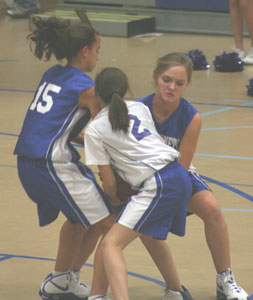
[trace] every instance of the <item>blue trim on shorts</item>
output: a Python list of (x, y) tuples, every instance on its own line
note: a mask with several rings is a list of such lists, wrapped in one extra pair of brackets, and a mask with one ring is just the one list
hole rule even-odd
[(83, 226), (88, 227), (91, 225), (83, 213), (74, 201), (64, 184), (61, 180), (57, 175), (54, 168), (53, 163), (50, 161), (46, 161), (47, 167), (48, 165), (49, 172), (53, 179), (55, 183), (58, 187), (60, 192), (63, 196), (67, 203), (71, 211), (75, 215), (78, 220), (74, 218), (73, 220), (73, 216), (70, 216), (69, 212), (63, 211), (62, 209), (62, 213), (68, 218), (70, 222), (74, 223), (77, 222), (82, 224)]
[(188, 172), (192, 183), (192, 196), (197, 193), (203, 190), (207, 190), (211, 192), (212, 192), (211, 188), (205, 183), (198, 173), (191, 171)]

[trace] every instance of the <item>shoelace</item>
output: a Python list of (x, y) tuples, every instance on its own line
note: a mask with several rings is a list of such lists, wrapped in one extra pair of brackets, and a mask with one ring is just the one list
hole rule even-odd
[(229, 284), (229, 288), (231, 292), (232, 291), (241, 292), (242, 290), (243, 289), (239, 286), (238, 286), (233, 277), (231, 274), (229, 274), (225, 276), (224, 281), (224, 282)]
[(79, 274), (74, 274), (72, 271), (71, 276), (71, 280), (70, 278), (71, 284), (71, 288), (72, 292), (76, 295), (80, 295), (81, 296), (85, 295), (89, 293), (89, 287), (83, 284), (78, 282)]

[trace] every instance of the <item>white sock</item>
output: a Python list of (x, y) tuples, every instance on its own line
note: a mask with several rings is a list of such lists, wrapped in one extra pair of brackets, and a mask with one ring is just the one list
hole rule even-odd
[(69, 271), (61, 272), (54, 271), (52, 272), (53, 276), (53, 277), (58, 275), (62, 275), (68, 273), (69, 273)]
[(97, 299), (95, 300), (104, 299), (104, 296), (106, 295), (92, 295), (94, 296), (90, 296), (89, 295), (88, 300), (94, 300)]

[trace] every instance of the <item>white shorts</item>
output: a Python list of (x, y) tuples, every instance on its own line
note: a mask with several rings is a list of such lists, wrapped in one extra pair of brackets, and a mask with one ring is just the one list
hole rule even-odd
[(33, 160), (22, 157), (18, 157), (18, 171), (21, 182), (28, 196), (37, 204), (38, 210), (39, 222), (40, 226), (48, 225), (56, 219), (60, 211), (73, 223), (79, 223), (86, 227), (96, 223), (111, 214), (111, 208), (104, 195), (102, 190), (97, 183), (94, 175), (90, 169), (80, 162), (76, 163), (69, 162), (65, 163), (52, 162), (43, 160)]

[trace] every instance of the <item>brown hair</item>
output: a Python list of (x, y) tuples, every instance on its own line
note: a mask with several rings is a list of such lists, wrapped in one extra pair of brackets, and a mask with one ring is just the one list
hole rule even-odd
[(95, 91), (102, 99), (105, 103), (109, 105), (109, 120), (111, 124), (113, 131), (122, 130), (126, 133), (128, 132), (129, 122), (130, 122), (128, 114), (128, 109), (126, 104), (123, 98), (128, 90), (129, 88), (128, 83), (128, 79), (125, 73), (120, 70), (121, 69), (111, 67), (107, 67), (97, 74), (95, 80)]
[(189, 81), (190, 83), (192, 74), (193, 66), (191, 59), (184, 53), (177, 52), (171, 53), (170, 53), (162, 57), (158, 58), (157, 62), (156, 67), (153, 72), (153, 77), (156, 78), (162, 74), (164, 72), (170, 68), (174, 66), (178, 66), (181, 65), (185, 67), (187, 73), (188, 83)]
[[(90, 25), (80, 22), (75, 22), (71, 23), (70, 20), (65, 20), (59, 19), (55, 17), (50, 17), (47, 19), (43, 19), (37, 16), (32, 18), (32, 21), (36, 28), (32, 33), (27, 36), (30, 41), (30, 48), (34, 53), (37, 58), (42, 59), (44, 55), (46, 60), (49, 60), (54, 53), (56, 59), (60, 61), (66, 58), (69, 63), (72, 60), (84, 46), (88, 46), (90, 48), (94, 43), (98, 34)], [(34, 50), (32, 50), (32, 45), (35, 44)]]

